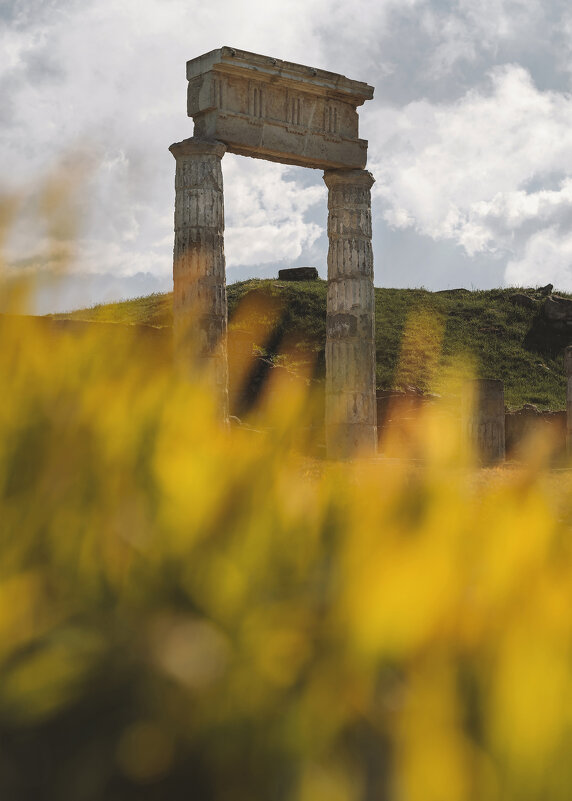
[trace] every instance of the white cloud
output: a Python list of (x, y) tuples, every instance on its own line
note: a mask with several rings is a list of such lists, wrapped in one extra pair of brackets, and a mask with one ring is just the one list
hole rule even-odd
[[(371, 146), (373, 167), (377, 180), (374, 191), (385, 207), (383, 216), (393, 227), (409, 226), (435, 239), (449, 239), (462, 246), (469, 255), (487, 251), (505, 250), (517, 254), (525, 248), (533, 228), (553, 227), (555, 239), (563, 235), (559, 226), (572, 210), (572, 177), (565, 176), (572, 171), (572, 97), (558, 92), (541, 92), (534, 86), (528, 73), (516, 64), (493, 70), (485, 84), (468, 92), (456, 102), (437, 104), (421, 101), (409, 104), (402, 109), (386, 108), (379, 112), (378, 127), (384, 134)], [(525, 188), (532, 182), (541, 184), (556, 173), (562, 176), (559, 189), (530, 191)]]
[[(52, 245), (45, 236), (46, 221), (41, 218), (35, 198), (58, 164), (75, 156), (88, 170), (74, 197), (81, 223), (75, 270), (87, 273), (108, 272), (128, 276), (144, 269), (161, 276), (171, 271), (174, 161), (167, 149), (172, 142), (192, 135), (192, 121), (186, 117), (185, 60), (222, 44), (233, 44), (293, 60), (308, 61), (308, 53), (322, 62), (314, 21), (326, 7), (326, 0), (310, 3), (294, 0), (275, 8), (260, 0), (245, 6), (218, 0), (205, 4), (190, 4), (181, 0), (124, 0), (119, 4), (101, 0), (92, 0), (81, 4), (59, 3), (59, 13), (34, 17), (32, 3), (21, 5), (18, 24), (0, 27), (0, 42), (8, 56), (0, 66), (0, 86), (6, 90), (4, 107), (11, 110), (0, 130), (0, 154), (10, 169), (3, 174), (3, 191), (16, 191), (22, 195), (20, 226), (12, 234), (8, 255), (11, 259), (39, 264)], [(225, 162), (229, 263), (244, 263), (253, 258), (295, 257), (315, 241), (321, 230), (304, 219), (309, 207), (325, 195), (323, 188), (302, 186), (290, 178), (288, 168), (245, 160), (240, 168), (227, 155)]]
[[(519, 190), (511, 192), (498, 193), (489, 201), (474, 204), (474, 211), (482, 220), (486, 220), (491, 228), (496, 225), (503, 227), (505, 233), (514, 231), (528, 223), (532, 223), (541, 228), (552, 222), (560, 221), (569, 227), (572, 215), (572, 176), (562, 180), (557, 190), (541, 190), (530, 192)], [(564, 226), (559, 223), (559, 229)]]
[[(277, 226), (270, 223), (253, 226), (235, 226), (227, 230), (225, 238), (225, 245), (227, 256), (227, 267), (231, 269), (236, 266), (292, 261), (300, 256), (304, 247), (311, 247), (321, 234), (321, 228), (314, 224), (301, 226), (294, 221), (289, 221)], [(232, 256), (228, 257), (229, 252)]]
[[(144, 272), (165, 281), (171, 270), (174, 160), (166, 148), (192, 134), (185, 107), (185, 60), (225, 44), (338, 71), (376, 86), (376, 100), (360, 109), (362, 135), (369, 138), (378, 219), (400, 231), (462, 246), (468, 254), (505, 254), (516, 264), (524, 259), (529, 242), (542, 231), (552, 231), (556, 248), (563, 242), (571, 211), (569, 178), (572, 168), (571, 99), (562, 89), (546, 89), (555, 76), (570, 83), (569, 46), (565, 39), (572, 17), (561, 0), (358, 0), (351, 4), (338, 0), (253, 0), (249, 2), (167, 0), (13, 0), (0, 10), (0, 96), (0, 157), (4, 166), (1, 191), (19, 191), (24, 215), (9, 244), (13, 260), (36, 265), (55, 243), (38, 211), (37, 190), (59, 164), (71, 165), (75, 153), (86, 171), (73, 203), (78, 221), (76, 270), (88, 274), (132, 277)], [(308, 259), (321, 268), (325, 262), (325, 191), (319, 173), (302, 175), (286, 167), (226, 156), (223, 162), (227, 224), (227, 258), (230, 269), (256, 262)], [(374, 243), (377, 264), (383, 262), (383, 234)]]
[(313, 182), (308, 186), (301, 186), (296, 174), (297, 170), (283, 165), (254, 160), (247, 160), (228, 155), (222, 161), (225, 190), (225, 246), (227, 266), (231, 268), (240, 265), (256, 264), (297, 259), (305, 249), (311, 248), (322, 232), (322, 228), (307, 218), (308, 212), (319, 203), (326, 214), (327, 191), (321, 179), (321, 173), (316, 171)]
[[(547, 4), (539, 0), (459, 0), (459, 2), (451, 4), (448, 18), (457, 20), (458, 24), (462, 25), (464, 33), (463, 38), (471, 40), (475, 45), (486, 50), (494, 50), (503, 42), (528, 42), (532, 34), (537, 33), (541, 30)], [(450, 41), (455, 38), (455, 27), (445, 27), (443, 39)]]
[(456, 79), (452, 72), (461, 66), (486, 61), (499, 63), (499, 54), (502, 62), (513, 59), (516, 54), (525, 56), (527, 51), (536, 50), (546, 43), (539, 40), (547, 32), (554, 36), (554, 29), (547, 20), (547, 11), (556, 6), (556, 2), (548, 3), (539, 0), (458, 0), (451, 2), (425, 2), (419, 15), (421, 31), (426, 35), (425, 46), (426, 63), (425, 71), (433, 80), (443, 78)]
[(520, 286), (536, 286), (550, 282), (556, 286), (562, 291), (572, 291), (572, 233), (562, 233), (553, 228), (545, 228), (532, 235), (528, 240), (521, 256), (508, 262), (505, 274), (506, 284)]
[(559, 68), (570, 76), (572, 76), (572, 10), (567, 7), (559, 26), (561, 37), (558, 49), (555, 54)]

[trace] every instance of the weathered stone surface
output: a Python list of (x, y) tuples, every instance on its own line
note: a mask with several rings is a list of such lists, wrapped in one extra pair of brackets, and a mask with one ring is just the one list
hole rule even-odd
[(196, 137), (220, 140), (226, 144), (229, 152), (314, 168), (364, 168), (367, 157), (367, 142), (359, 139), (357, 107), (373, 97), (373, 88), (362, 82), (350, 80), (341, 75), (229, 47), (223, 47), (187, 62), (188, 96), (188, 114), (194, 118)]
[[(360, 339), (371, 340), (372, 336), (372, 327), (373, 323), (371, 313), (355, 314), (345, 312), (337, 313), (333, 311), (327, 317), (326, 326), (327, 338), (334, 340), (344, 339), (356, 337)], [(339, 302), (339, 296), (337, 293), (334, 298)]]
[(572, 344), (564, 349), (564, 363), (565, 371), (567, 376), (572, 376)]
[(529, 438), (540, 432), (544, 438), (551, 437), (557, 456), (564, 450), (564, 445), (566, 433), (566, 411), (543, 411), (533, 404), (527, 404), (517, 410), (505, 412), (505, 445), (507, 458), (518, 459), (526, 452), (526, 443)]
[(527, 295), (523, 293), (515, 293), (509, 296), (509, 301), (514, 305), (526, 308), (534, 309), (538, 306), (538, 302), (534, 299)]
[(490, 379), (478, 379), (468, 383), (464, 400), (464, 417), (468, 435), (475, 448), (478, 457), (481, 463), (485, 466), (504, 461), (505, 457), (505, 425), (504, 386), (502, 381)]
[(543, 309), (544, 315), (549, 322), (563, 327), (572, 326), (572, 300), (558, 296), (554, 295), (545, 298)]
[(371, 224), (370, 191), (374, 181), (370, 173), (360, 170), (325, 171), (324, 180), (329, 189), (328, 210), (328, 233), (329, 237), (326, 360), (326, 443), (328, 455), (334, 458), (346, 458), (356, 455), (374, 456), (377, 442), (376, 421), (374, 309), (373, 258), (371, 246)]
[(314, 267), (299, 267), (297, 268), (288, 268), (279, 270), (278, 277), (280, 280), (293, 281), (300, 281), (317, 280), (319, 277), (318, 270)]
[(566, 446), (568, 455), (572, 455), (572, 345), (567, 347), (566, 348), (564, 354), (564, 362), (567, 379), (567, 401), (566, 405), (567, 419)]
[(434, 404), (442, 398), (439, 394), (426, 392), (417, 387), (409, 386), (401, 389), (377, 390), (376, 395), (378, 436), (381, 437), (382, 429), (390, 424), (395, 425), (401, 423), (417, 416), (425, 406)]
[(184, 371), (191, 374), (197, 365), (206, 372), (212, 385), (215, 398), (225, 420), (228, 414), (228, 375), (226, 345), (227, 311), (224, 246), (224, 210), (221, 159), (226, 149), (223, 143), (189, 139), (169, 147), (176, 160), (175, 238), (173, 271), (174, 285), (174, 340), (176, 361)]

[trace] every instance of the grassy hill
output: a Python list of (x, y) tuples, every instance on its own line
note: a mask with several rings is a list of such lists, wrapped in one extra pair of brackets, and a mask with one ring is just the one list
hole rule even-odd
[[(376, 305), (377, 386), (384, 389), (413, 386), (425, 391), (438, 391), (444, 368), (453, 363), (471, 364), (480, 378), (501, 378), (505, 383), (506, 403), (515, 408), (527, 402), (545, 408), (556, 409), (565, 407), (566, 390), (562, 350), (572, 339), (572, 335), (551, 332), (542, 319), (542, 296), (535, 290), (500, 289), (484, 291), (453, 290), (430, 292), (423, 289), (392, 289), (376, 288)], [(231, 327), (241, 317), (241, 325), (245, 325), (245, 316), (237, 312), (246, 296), (255, 303), (256, 313), (265, 308), (273, 309), (276, 319), (263, 351), (268, 358), (275, 358), (286, 336), (291, 353), (314, 354), (316, 378), (323, 377), (327, 285), (326, 281), (298, 282), (253, 279), (228, 286), (229, 312)], [(147, 297), (80, 310), (53, 318), (127, 323), (163, 327), (172, 325), (172, 294), (156, 294)], [(516, 291), (525, 292), (538, 300), (536, 308), (524, 308), (513, 304), (509, 299)]]

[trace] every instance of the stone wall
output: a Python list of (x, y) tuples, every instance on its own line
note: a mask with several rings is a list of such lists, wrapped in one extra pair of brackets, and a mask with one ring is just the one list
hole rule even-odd
[[(505, 437), (506, 459), (511, 460), (519, 460), (525, 455), (525, 442), (537, 434), (550, 437), (555, 445), (555, 457), (564, 457), (566, 450), (566, 411), (544, 411), (531, 404), (526, 404), (520, 409), (505, 412)], [(439, 404), (439, 396), (424, 393), (414, 387), (401, 390), (381, 390), (377, 392), (377, 410), (378, 434), (380, 441), (388, 425), (403, 425), (417, 416), (426, 406)]]
[(517, 459), (522, 456), (523, 446), (527, 439), (537, 434), (552, 437), (555, 444), (557, 454), (564, 456), (566, 449), (566, 411), (542, 411), (532, 404), (525, 404), (521, 409), (505, 413), (506, 454), (508, 459)]

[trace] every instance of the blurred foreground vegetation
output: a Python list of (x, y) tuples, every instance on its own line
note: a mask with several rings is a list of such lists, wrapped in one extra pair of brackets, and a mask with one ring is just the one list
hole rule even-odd
[[(569, 801), (572, 785), (572, 540), (572, 472), (548, 472), (550, 442), (531, 441), (524, 469), (477, 470), (452, 415), (429, 408), (386, 435), (383, 460), (337, 464), (314, 458), (317, 406), (308, 394), (311, 381), (274, 370), (257, 412), (258, 428), (220, 426), (203, 382), (182, 383), (135, 328), (87, 326), (70, 337), (35, 319), (4, 316), (0, 324), (0, 798), (10, 801), (180, 801), (533, 801)], [(439, 326), (424, 318), (403, 341), (438, 339)], [(455, 396), (455, 370), (444, 373), (435, 358), (431, 364)]]
[[(244, 426), (222, 427), (202, 375), (190, 384), (172, 373), (161, 337), (135, 326), (61, 324), (15, 315), (0, 316), (0, 796), (1, 801), (506, 801), (569, 801), (572, 785), (572, 470), (549, 471), (553, 443), (537, 436), (524, 446), (523, 467), (478, 470), (461, 432), (455, 402), (469, 365), (505, 379), (510, 403), (565, 391), (558, 361), (546, 361), (540, 382), (530, 376), (538, 358), (519, 350), (532, 324), (529, 311), (508, 304), (502, 294), (472, 293), (472, 311), (462, 311), (466, 294), (378, 290), (379, 385), (412, 382), (442, 391), (443, 402), (384, 430), (383, 459), (334, 464), (319, 457), (323, 400), (317, 387), (325, 307), (323, 282), (297, 287), (250, 281), (228, 289), (234, 317), (228, 334), (244, 357), (236, 371), (244, 377), (259, 351), (283, 369), (273, 369)], [(51, 260), (63, 269), (72, 258), (73, 224), (73, 194), (59, 175), (44, 191)], [(91, 310), (91, 319), (168, 325), (168, 296)], [(243, 331), (254, 319), (258, 348), (240, 348)], [(22, 311), (27, 287), (11, 283), (15, 311)], [(0, 215), (0, 230), (9, 227), (17, 200)]]
[[(432, 349), (434, 342), (423, 342), (424, 331), (416, 344), (417, 359), (409, 359), (405, 370), (402, 355), (403, 335), (420, 318), (429, 317), (439, 321), (442, 339), (439, 343), (439, 363), (445, 367), (458, 362), (460, 358), (468, 360), (477, 377), (504, 380), (506, 401), (513, 409), (529, 402), (545, 409), (565, 409), (566, 382), (562, 353), (569, 340), (568, 335), (551, 332), (544, 322), (541, 312), (541, 295), (534, 290), (503, 289), (470, 291), (462, 289), (432, 292), (422, 289), (398, 289), (376, 288), (377, 389), (414, 386), (423, 391), (437, 391), (431, 370), (424, 367), (427, 348)], [(300, 352), (313, 351), (316, 377), (323, 377), (325, 373), (324, 357), (327, 283), (323, 281), (297, 282), (253, 279), (228, 286), (230, 320), (245, 297), (255, 295), (280, 309), (273, 336), (266, 344), (266, 354), (274, 359), (286, 334)], [(75, 311), (55, 318), (143, 324), (162, 327), (172, 325), (172, 295), (161, 294)], [(538, 308), (533, 309), (515, 305), (508, 299), (516, 292), (525, 292), (538, 299)]]

